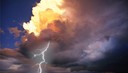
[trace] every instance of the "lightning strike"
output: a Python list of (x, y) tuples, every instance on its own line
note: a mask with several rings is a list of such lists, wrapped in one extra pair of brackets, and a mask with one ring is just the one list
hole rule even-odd
[(50, 44), (50, 41), (49, 41), (46, 47), (42, 52), (38, 54), (34, 54), (34, 57), (41, 56), (42, 56), (42, 61), (38, 64), (39, 68), (38, 66), (39, 73), (42, 73), (42, 69), (41, 65), (44, 63), (47, 64), (47, 61), (46, 63), (44, 56), (45, 58), (45, 53), (48, 49)]

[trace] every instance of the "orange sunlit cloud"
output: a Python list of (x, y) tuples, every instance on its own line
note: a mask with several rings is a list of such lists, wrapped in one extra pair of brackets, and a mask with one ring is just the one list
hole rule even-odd
[[(30, 21), (26, 23), (23, 23), (23, 27), (26, 31), (27, 30), (28, 33), (34, 33), (35, 36), (39, 36), (41, 31), (45, 29), (47, 29), (48, 25), (51, 24), (56, 20), (64, 21), (63, 13), (66, 11), (60, 7), (63, 3), (63, 0), (41, 0), (40, 3), (36, 4), (38, 5), (32, 8), (32, 10), (33, 16), (32, 16)], [(52, 30), (56, 32), (58, 29), (53, 26), (51, 27), (53, 28), (49, 28)]]

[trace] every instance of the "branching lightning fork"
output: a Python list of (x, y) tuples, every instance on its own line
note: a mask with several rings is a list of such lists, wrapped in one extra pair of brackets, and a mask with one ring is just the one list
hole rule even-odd
[(42, 52), (38, 54), (34, 54), (34, 57), (41, 56), (42, 56), (42, 61), (38, 64), (39, 66), (38, 70), (39, 68), (39, 73), (42, 73), (42, 69), (41, 65), (44, 63), (48, 63), (46, 62), (44, 56), (45, 58), (45, 53), (48, 49), (50, 44), (50, 41), (49, 41), (46, 47)]

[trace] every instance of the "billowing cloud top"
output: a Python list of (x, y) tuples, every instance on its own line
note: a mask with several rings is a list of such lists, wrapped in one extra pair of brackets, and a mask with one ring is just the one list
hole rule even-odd
[[(128, 31), (128, 21), (127, 14), (128, 12), (127, 7), (126, 0), (121, 0), (123, 1), (117, 0), (64, 0), (64, 3), (62, 7), (66, 10), (64, 14), (63, 14), (66, 18), (67, 16), (67, 21), (54, 20), (53, 22), (48, 25), (47, 29), (43, 29), (38, 37), (34, 36), (33, 33), (32, 33), (28, 35), (27, 36), (28, 41), (27, 41), (21, 45), (21, 52), (26, 55), (28, 54), (27, 50), (31, 53), (32, 53), (37, 49), (41, 49), (44, 43), (50, 40), (51, 42), (50, 48), (48, 50), (46, 54), (46, 57), (48, 58), (48, 62), (50, 57), (51, 58), (53, 59), (50, 59), (50, 63), (59, 65), (64, 66), (83, 65), (89, 68), (97, 68), (101, 67), (109, 70), (108, 65), (109, 63), (113, 67), (109, 68), (113, 70), (118, 70), (120, 67), (120, 70), (125, 70), (126, 66), (125, 64), (126, 64), (127, 59), (125, 59), (127, 55), (126, 48), (127, 48), (128, 40), (127, 35), (128, 37), (127, 29)], [(58, 32), (52, 30), (53, 27), (59, 30)], [(119, 67), (115, 67), (118, 64)], [(124, 65), (125, 65), (125, 66), (121, 66)]]

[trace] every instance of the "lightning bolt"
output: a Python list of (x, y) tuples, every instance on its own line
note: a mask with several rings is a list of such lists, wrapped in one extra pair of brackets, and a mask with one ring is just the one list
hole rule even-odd
[(42, 61), (38, 64), (39, 68), (38, 66), (39, 72), (40, 73), (42, 73), (42, 69), (41, 65), (44, 63), (48, 64), (47, 63), (45, 60), (45, 53), (48, 49), (50, 44), (50, 41), (49, 41), (46, 47), (42, 52), (38, 54), (34, 54), (34, 57), (40, 56), (41, 54), (42, 58)]

